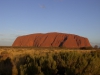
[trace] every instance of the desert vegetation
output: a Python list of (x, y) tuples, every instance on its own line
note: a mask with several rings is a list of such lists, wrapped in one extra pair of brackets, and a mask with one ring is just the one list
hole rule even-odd
[(72, 49), (58, 48), (18, 48), (20, 47), (15, 48), (11, 47), (1, 47), (0, 50), (0, 75), (99, 75), (100, 73), (100, 63), (99, 65), (100, 59), (100, 51), (95, 49), (89, 50)]

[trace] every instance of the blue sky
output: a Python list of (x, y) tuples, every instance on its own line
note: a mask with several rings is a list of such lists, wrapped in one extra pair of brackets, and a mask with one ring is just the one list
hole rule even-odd
[(86, 37), (88, 38), (92, 45), (94, 45), (96, 44), (100, 46), (100, 0), (0, 0), (0, 45), (3, 46), (11, 46), (14, 41), (15, 40), (17, 36), (29, 34), (36, 33), (41, 33), (54, 32), (58, 32), (75, 34)]

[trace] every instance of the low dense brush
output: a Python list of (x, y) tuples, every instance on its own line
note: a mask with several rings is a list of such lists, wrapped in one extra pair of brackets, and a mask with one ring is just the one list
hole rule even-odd
[[(83, 50), (85, 51), (79, 50), (72, 50), (74, 51), (66, 50), (53, 50), (53, 48), (50, 52), (50, 50), (42, 50), (44, 51), (39, 50), (35, 51), (37, 50), (21, 50), (17, 51), (15, 50), (11, 50), (13, 54), (13, 58), (10, 57), (12, 56), (8, 56), (4, 61), (1, 56), (0, 59), (0, 75), (99, 75), (100, 73), (100, 51), (89, 51)], [(11, 52), (9, 50), (6, 52), (0, 52), (3, 53), (7, 53)], [(14, 52), (16, 52), (17, 55), (16, 56)]]

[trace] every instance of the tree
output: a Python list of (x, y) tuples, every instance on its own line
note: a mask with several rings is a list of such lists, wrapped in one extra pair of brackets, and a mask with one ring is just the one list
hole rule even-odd
[(98, 45), (95, 45), (94, 48), (98, 49)]

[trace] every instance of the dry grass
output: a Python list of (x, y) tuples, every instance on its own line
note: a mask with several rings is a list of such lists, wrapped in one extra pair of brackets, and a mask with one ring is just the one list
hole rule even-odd
[(85, 53), (93, 51), (97, 51), (95, 50), (84, 50), (74, 49), (76, 50), (69, 49), (65, 49), (61, 48), (63, 49), (49, 48), (0, 48), (0, 56), (5, 58), (8, 57), (10, 57), (13, 61), (13, 59), (27, 55), (34, 56), (40, 55), (41, 56), (45, 56), (47, 54), (55, 54), (61, 52), (71, 52), (72, 51), (80, 53)]
[(71, 51), (76, 52), (79, 54), (88, 53), (93, 51), (97, 51), (95, 50), (87, 50), (73, 49), (57, 48), (14, 48), (10, 47), (12, 48), (6, 47), (8, 48), (4, 47), (2, 48), (0, 48), (0, 60), (5, 60), (9, 57), (11, 60), (12, 65), (13, 63), (12, 74), (13, 75), (18, 75), (17, 69), (16, 66), (16, 62), (20, 60), (18, 59), (27, 55), (31, 56), (32, 58), (37, 57), (46, 56), (48, 54), (52, 55), (60, 53), (73, 52)]

